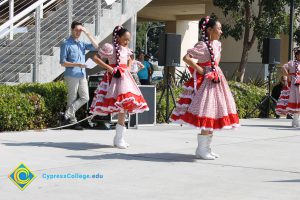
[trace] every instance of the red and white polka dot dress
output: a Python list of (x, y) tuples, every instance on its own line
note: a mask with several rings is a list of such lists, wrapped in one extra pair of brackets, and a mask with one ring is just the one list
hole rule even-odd
[[(292, 114), (300, 114), (300, 87), (299, 85), (295, 85), (295, 83), (297, 76), (300, 77), (300, 71), (296, 72), (295, 62), (295, 61), (289, 61), (291, 62), (289, 62), (283, 66), (288, 72), (288, 78), (291, 82), (286, 86), (282, 89), (281, 94), (278, 100), (277, 105), (275, 110), (278, 115), (284, 115), (289, 113)], [(300, 68), (300, 62), (296, 60), (296, 62), (298, 62), (298, 68)]]
[[(122, 76), (119, 78), (112, 77), (112, 75), (107, 72), (95, 91), (95, 95), (92, 102), (90, 109), (90, 113), (98, 115), (104, 115), (121, 113), (125, 112), (132, 113), (141, 113), (150, 110), (141, 92), (131, 74), (127, 65), (128, 60), (132, 52), (126, 47), (120, 46), (119, 66)], [(98, 53), (101, 58), (108, 58), (109, 63), (112, 67), (116, 67), (116, 52), (115, 47), (111, 44), (106, 43), (101, 48)]]
[[(171, 121), (182, 124), (187, 124), (203, 130), (213, 131), (223, 129), (231, 129), (239, 126), (239, 120), (234, 99), (227, 82), (217, 62), (215, 66), (220, 78), (220, 83), (214, 83), (209, 79), (203, 77), (205, 76), (198, 74), (193, 68), (189, 68), (193, 76), (184, 86), (184, 91), (182, 92), (174, 110), (171, 116)], [(200, 41), (191, 49), (187, 51), (191, 57), (198, 60), (198, 65), (204, 68), (205, 73), (210, 72), (211, 70), (210, 54), (206, 45), (204, 42)], [(212, 42), (213, 51), (216, 59), (219, 62), (221, 54), (221, 43), (216, 40)]]

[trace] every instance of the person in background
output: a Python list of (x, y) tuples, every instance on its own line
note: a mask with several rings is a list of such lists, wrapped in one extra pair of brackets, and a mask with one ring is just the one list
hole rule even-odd
[[(276, 85), (273, 87), (272, 91), (271, 96), (278, 101), (279, 98), (282, 90), (285, 85), (286, 87), (287, 81), (287, 76), (281, 76), (280, 82)], [(292, 116), (289, 114), (287, 114), (287, 119), (292, 119)], [(276, 114), (276, 117), (277, 119), (280, 118), (280, 117), (281, 116)]]
[(142, 51), (139, 52), (138, 61), (140, 61), (144, 66), (144, 68), (138, 72), (139, 82), (140, 80), (141, 85), (148, 85), (150, 84), (149, 79), (149, 72), (150, 66), (149, 62), (145, 61), (145, 53)]
[(144, 60), (149, 63), (150, 68), (148, 70), (149, 77), (148, 75), (149, 84), (151, 84), (152, 80), (152, 77), (154, 69), (153, 65), (150, 61), (150, 60), (152, 56), (152, 55), (153, 54), (149, 53), (145, 55)]
[[(60, 49), (60, 62), (61, 66), (65, 67), (64, 80), (67, 86), (67, 108), (63, 116), (61, 116), (61, 121), (62, 125), (73, 124), (72, 128), (76, 130), (84, 130), (79, 124), (75, 124), (77, 121), (75, 114), (77, 110), (89, 101), (88, 82), (87, 84), (85, 65), (85, 58), (86, 50), (95, 51), (99, 49), (98, 44), (92, 35), (84, 28), (82, 23), (75, 21), (71, 23), (71, 36), (62, 43)], [(88, 37), (91, 43), (87, 43), (79, 40), (82, 32)]]
[(139, 61), (134, 59), (134, 55), (133, 54), (130, 56), (132, 60), (131, 69), (130, 71), (132, 76), (134, 79), (137, 85), (140, 85), (139, 77), (138, 77), (137, 73), (144, 68), (144, 65)]
[(293, 49), (294, 55), (294, 59), (285, 64), (281, 67), (283, 76), (287, 76), (287, 82), (283, 88), (276, 107), (276, 114), (279, 115), (293, 114), (292, 127), (300, 127), (299, 117), (300, 115), (300, 66), (299, 68), (300, 62), (300, 47), (297, 47)]

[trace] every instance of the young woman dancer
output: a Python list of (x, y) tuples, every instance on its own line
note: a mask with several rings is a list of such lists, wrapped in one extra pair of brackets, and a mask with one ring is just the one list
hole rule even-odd
[[(211, 151), (211, 144), (214, 130), (229, 129), (239, 126), (239, 120), (235, 103), (227, 82), (219, 66), (221, 54), (221, 42), (218, 41), (222, 33), (221, 27), (221, 23), (210, 17), (206, 17), (201, 19), (199, 23), (199, 30), (202, 36), (201, 41), (195, 44), (194, 48), (189, 49), (183, 59), (189, 66), (189, 70), (193, 76), (185, 85), (182, 93), (171, 116), (171, 120), (178, 123), (191, 125), (201, 130), (201, 133), (197, 134), (198, 146), (195, 153), (197, 158), (212, 160), (220, 156)], [(192, 60), (197, 59), (197, 63)]]
[(282, 66), (283, 75), (288, 77), (287, 81), (286, 86), (282, 89), (281, 94), (277, 103), (276, 109), (276, 113), (279, 115), (293, 114), (294, 116), (292, 122), (292, 127), (299, 127), (300, 125), (299, 121), (300, 107), (300, 86), (299, 88), (300, 82), (300, 47), (297, 47), (293, 49), (295, 57), (295, 59), (290, 61)]
[[(91, 105), (90, 112), (93, 114), (99, 115), (118, 114), (118, 122), (116, 126), (116, 134), (113, 141), (114, 146), (124, 149), (130, 146), (125, 141), (123, 136), (126, 130), (125, 123), (125, 119), (126, 113), (140, 113), (149, 110), (148, 106), (132, 76), (130, 73), (130, 68), (132, 61), (130, 57), (132, 53), (130, 49), (127, 46), (130, 40), (130, 35), (129, 31), (121, 26), (116, 26), (113, 32), (113, 44), (106, 43), (99, 50), (98, 54), (94, 56), (94, 61), (103, 68), (107, 70), (107, 71), (102, 81), (98, 84), (93, 101)], [(102, 59), (106, 58), (110, 64), (106, 64)]]

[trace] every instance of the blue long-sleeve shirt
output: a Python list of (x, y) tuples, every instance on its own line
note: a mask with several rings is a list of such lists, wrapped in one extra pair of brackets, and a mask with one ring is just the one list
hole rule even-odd
[[(72, 37), (70, 37), (64, 41), (61, 45), (60, 50), (60, 64), (63, 64), (64, 62), (79, 63), (84, 64), (85, 62), (85, 51), (88, 50), (92, 51), (96, 51), (92, 44), (86, 43), (82, 41), (77, 41)], [(77, 78), (81, 78), (86, 76), (86, 71), (85, 69), (78, 66), (74, 66), (76, 67), (66, 67), (65, 69), (64, 76), (69, 77)]]

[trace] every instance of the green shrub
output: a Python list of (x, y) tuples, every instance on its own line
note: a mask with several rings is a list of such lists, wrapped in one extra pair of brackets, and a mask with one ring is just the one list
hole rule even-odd
[(0, 90), (0, 131), (17, 131), (31, 129), (42, 128), (46, 128), (46, 123), (45, 119), (46, 110), (45, 103), (43, 99), (40, 95), (33, 93), (29, 93), (25, 94), (20, 92), (16, 90), (12, 87), (7, 87), (5, 88), (1, 87)]
[(37, 83), (23, 84), (16, 85), (14, 86), (0, 85), (0, 131), (18, 131), (32, 129), (37, 129), (50, 127), (54, 127), (58, 125), (59, 113), (65, 110), (67, 93), (65, 84), (62, 82), (54, 82), (50, 83), (41, 84)]
[[(258, 87), (254, 85), (250, 84), (241, 83), (235, 82), (229, 82), (229, 84), (230, 88), (235, 100), (238, 112), (240, 118), (244, 118), (247, 114), (251, 112), (263, 98), (266, 92), (265, 88)], [(258, 109), (249, 117), (259, 117), (259, 111)]]
[(16, 85), (17, 89), (23, 93), (30, 93), (32, 92), (38, 94), (43, 97), (47, 110), (46, 116), (47, 115), (46, 119), (48, 127), (54, 127), (58, 125), (58, 116), (60, 112), (64, 112), (66, 106), (67, 98), (67, 89), (65, 83), (62, 81), (58, 82), (44, 83), (31, 83), (21, 84), (17, 86)]
[[(167, 98), (166, 90), (163, 96), (161, 96), (162, 94), (163, 87), (159, 87), (159, 88), (157, 91), (157, 110), (157, 117), (156, 121), (159, 123), (166, 122), (166, 115), (167, 101), (166, 96)], [(180, 93), (182, 92), (182, 88), (180, 87), (174, 87), (173, 86), (172, 91), (174, 95), (175, 100), (177, 101)], [(169, 114), (170, 116), (170, 112), (175, 108), (175, 105), (173, 101), (171, 93), (169, 93)], [(162, 98), (159, 105), (158, 102), (160, 98)]]

